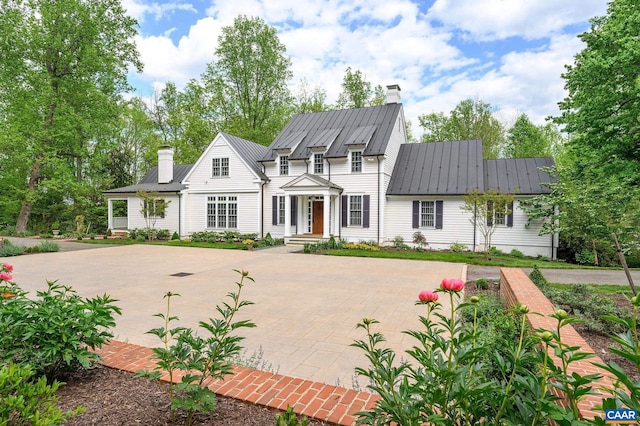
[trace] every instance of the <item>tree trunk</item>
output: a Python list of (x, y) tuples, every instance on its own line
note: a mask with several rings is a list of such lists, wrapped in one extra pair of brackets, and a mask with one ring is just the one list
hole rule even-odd
[(41, 170), (42, 168), (42, 155), (37, 155), (34, 161), (30, 175), (26, 193), (21, 208), (16, 224), (16, 231), (20, 232), (22, 231), (26, 231), (33, 205), (32, 201), (32, 197), (42, 176)]

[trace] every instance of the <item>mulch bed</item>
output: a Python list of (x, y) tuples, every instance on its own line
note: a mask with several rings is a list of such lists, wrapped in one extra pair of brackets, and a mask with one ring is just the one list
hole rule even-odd
[[(60, 399), (57, 406), (66, 411), (81, 405), (86, 408), (86, 412), (69, 420), (65, 425), (74, 426), (100, 425), (105, 426), (128, 426), (132, 425), (163, 426), (170, 424), (170, 401), (164, 389), (167, 384), (161, 384), (142, 378), (135, 378), (133, 373), (117, 370), (97, 364), (93, 369), (75, 372), (62, 379), (67, 383), (56, 392)], [(217, 400), (217, 409), (209, 414), (198, 414), (192, 425), (226, 426), (274, 426), (277, 411), (261, 406), (219, 396)], [(179, 411), (176, 416), (175, 425), (184, 425), (185, 414)], [(308, 425), (315, 426), (332, 425), (321, 421), (310, 420)]]

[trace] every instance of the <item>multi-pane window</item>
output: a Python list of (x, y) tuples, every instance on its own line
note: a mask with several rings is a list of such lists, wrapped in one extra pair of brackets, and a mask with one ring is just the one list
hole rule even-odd
[(214, 177), (229, 176), (229, 158), (212, 158), (212, 176)]
[(435, 201), (421, 201), (420, 214), (420, 227), (435, 227)]
[(360, 151), (352, 151), (351, 154), (351, 172), (362, 172), (362, 152)]
[(323, 174), (324, 172), (324, 158), (323, 154), (314, 154), (314, 174)]
[(362, 195), (354, 195), (349, 197), (349, 222), (350, 226), (362, 226)]
[(237, 196), (207, 196), (207, 228), (229, 228), (233, 229), (237, 228)]
[(492, 202), (487, 202), (487, 214), (489, 219), (489, 223), (495, 226), (507, 226), (507, 211), (509, 207), (508, 205), (500, 203), (495, 204)]
[(288, 175), (289, 173), (289, 161), (288, 156), (284, 155), (282, 155), (278, 158), (280, 158), (280, 175)]
[(285, 222), (285, 197), (283, 196), (279, 196), (278, 199), (278, 224), (284, 224)]
[(494, 214), (494, 224), (500, 226), (505, 226), (506, 224), (506, 207), (505, 207), (501, 209), (500, 208), (495, 211)]
[(167, 206), (164, 199), (154, 199), (149, 203), (146, 199), (143, 203), (144, 216), (148, 217), (165, 218), (165, 213)]

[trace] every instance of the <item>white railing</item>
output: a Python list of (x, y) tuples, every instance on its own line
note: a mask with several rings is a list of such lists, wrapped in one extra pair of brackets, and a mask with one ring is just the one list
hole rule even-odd
[(127, 229), (128, 227), (128, 218), (126, 217), (113, 217), (113, 229)]

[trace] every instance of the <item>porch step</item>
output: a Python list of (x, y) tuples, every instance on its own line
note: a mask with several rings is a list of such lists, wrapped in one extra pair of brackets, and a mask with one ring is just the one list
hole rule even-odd
[(325, 240), (322, 237), (313, 235), (296, 235), (294, 236), (285, 238), (285, 245), (290, 246), (303, 246), (306, 244), (316, 244)]

